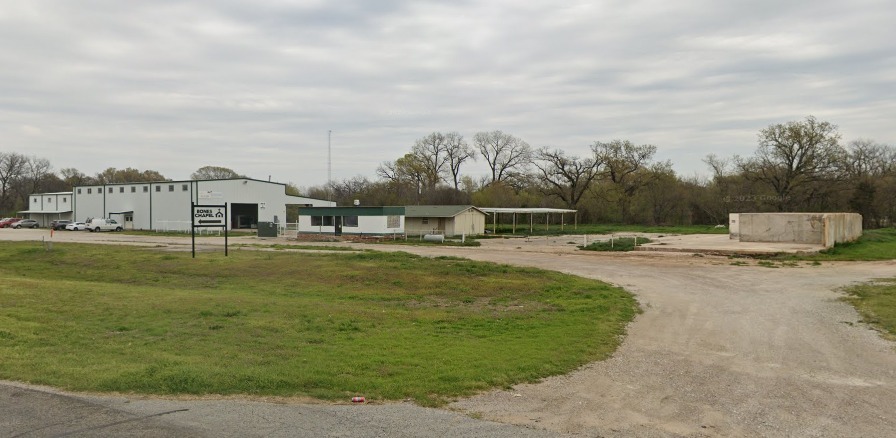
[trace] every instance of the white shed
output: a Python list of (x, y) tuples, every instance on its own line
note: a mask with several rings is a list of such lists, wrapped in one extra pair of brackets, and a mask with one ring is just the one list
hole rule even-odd
[(415, 206), (406, 206), (407, 233), (411, 235), (422, 234), (443, 234), (447, 237), (484, 234), (486, 213), (471, 205), (419, 205)]

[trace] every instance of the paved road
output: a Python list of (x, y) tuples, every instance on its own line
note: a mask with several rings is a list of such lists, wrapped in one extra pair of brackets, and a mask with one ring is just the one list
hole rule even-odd
[(554, 437), (562, 435), (548, 431), (475, 419), (453, 411), (422, 408), (411, 404), (355, 405), (303, 404), (228, 399), (218, 400), (169, 400), (153, 398), (133, 398), (66, 394), (50, 389), (0, 381), (0, 437), (289, 437), (416, 437), (431, 436), (454, 437)]
[[(629, 328), (628, 337), (613, 358), (537, 384), (518, 386), (509, 391), (494, 391), (454, 403), (449, 410), (426, 409), (408, 404), (347, 406), (236, 400), (180, 401), (89, 396), (55, 396), (0, 384), (0, 412), (14, 412), (6, 407), (33, 398), (36, 408), (15, 410), (18, 416), (50, 406), (46, 412), (14, 423), (22, 427), (5, 433), (7, 419), (0, 419), (0, 436), (59, 436), (70, 430), (89, 437), (103, 433), (98, 424), (133, 425), (134, 436), (358, 436), (683, 436), (896, 436), (896, 349), (862, 324), (852, 308), (838, 300), (837, 287), (873, 278), (896, 275), (896, 262), (804, 264), (798, 267), (771, 269), (758, 266), (734, 266), (725, 258), (664, 254), (608, 255), (574, 253), (562, 239), (551, 244), (539, 241), (512, 240), (489, 242), (482, 248), (403, 247), (398, 249), (425, 255), (458, 255), (481, 260), (547, 268), (621, 284), (636, 295), (644, 311)], [(51, 414), (56, 403), (61, 412), (82, 410), (100, 421), (77, 423), (74, 416)], [(140, 239), (145, 244), (168, 244), (166, 239)], [(169, 244), (183, 246), (183, 238)]]

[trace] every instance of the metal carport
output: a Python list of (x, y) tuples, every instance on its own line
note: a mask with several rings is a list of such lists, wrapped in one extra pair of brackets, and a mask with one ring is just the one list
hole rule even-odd
[(493, 234), (496, 230), (497, 218), (498, 214), (512, 214), (513, 220), (512, 233), (515, 234), (516, 224), (517, 226), (516, 214), (528, 214), (530, 219), (529, 222), (529, 232), (532, 233), (534, 228), (534, 223), (533, 218), (535, 214), (545, 214), (545, 229), (549, 230), (550, 214), (560, 214), (561, 218), (560, 222), (562, 231), (564, 225), (563, 216), (566, 213), (573, 213), (574, 217), (574, 229), (577, 228), (577, 210), (569, 209), (543, 208), (500, 208), (476, 207), (481, 211), (492, 214), (493, 218)]

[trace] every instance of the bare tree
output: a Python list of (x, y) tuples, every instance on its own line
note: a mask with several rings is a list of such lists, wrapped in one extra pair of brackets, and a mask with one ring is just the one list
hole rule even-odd
[(347, 178), (340, 181), (332, 181), (330, 185), (333, 193), (333, 198), (338, 204), (351, 205), (356, 200), (366, 203), (370, 201), (369, 199), (364, 199), (373, 184), (369, 179), (359, 175), (352, 178)]
[(784, 211), (823, 196), (819, 191), (832, 189), (833, 185), (825, 183), (835, 180), (844, 160), (845, 151), (839, 144), (840, 136), (835, 125), (820, 121), (810, 115), (806, 120), (771, 125), (759, 132), (759, 145), (754, 157), (748, 160), (741, 160), (738, 164), (746, 176), (756, 181), (766, 184), (774, 193), (773, 204), (778, 211)]
[(476, 159), (475, 152), (463, 138), (463, 136), (456, 132), (449, 132), (445, 137), (445, 151), (447, 162), (452, 179), (454, 189), (458, 192), (461, 178), (460, 169), (461, 165), (466, 161)]
[(729, 213), (732, 211), (731, 197), (742, 184), (743, 179), (734, 166), (739, 158), (721, 158), (713, 154), (709, 154), (703, 160), (711, 170), (713, 174), (712, 179), (703, 185), (698, 181), (693, 182), (692, 187), (696, 192), (702, 187), (702, 193), (698, 193), (700, 199), (696, 206), (701, 212), (709, 217), (712, 222), (718, 224), (727, 223)]
[(64, 168), (59, 171), (60, 178), (71, 188), (77, 186), (94, 184), (95, 182), (92, 178), (74, 168)]
[(543, 185), (543, 194), (550, 196), (554, 196), (560, 199), (571, 209), (576, 209), (579, 202), (591, 183), (598, 175), (598, 164), (594, 158), (581, 159), (575, 156), (568, 156), (560, 149), (549, 150), (546, 146), (535, 151), (533, 164), (538, 170), (538, 179)]
[(377, 176), (382, 179), (392, 182), (399, 182), (401, 179), (401, 175), (399, 172), (398, 166), (396, 161), (384, 161), (377, 167), (376, 172)]
[(657, 149), (655, 145), (636, 145), (627, 140), (615, 140), (608, 142), (595, 142), (591, 147), (597, 161), (603, 165), (603, 173), (615, 189), (615, 194), (620, 211), (622, 222), (628, 221), (632, 199), (639, 190), (648, 184), (661, 173), (644, 171), (648, 166)]
[(848, 144), (846, 156), (847, 160), (847, 171), (853, 178), (876, 177), (881, 176), (896, 169), (896, 149), (884, 144), (880, 144), (868, 139), (853, 140)]
[(0, 152), (0, 211), (11, 211), (15, 208), (14, 201), (14, 192), (13, 188), (25, 175), (27, 171), (28, 161), (27, 157), (18, 153), (12, 153)]
[(709, 166), (713, 173), (714, 180), (730, 175), (733, 171), (732, 166), (732, 159), (722, 158), (719, 157), (714, 154), (708, 154), (702, 161)]
[(479, 132), (474, 135), (474, 142), (476, 147), (485, 159), (491, 170), (491, 183), (502, 181), (512, 172), (530, 163), (532, 159), (532, 149), (526, 142), (509, 134), (497, 130), (489, 132)]
[(25, 159), (25, 163), (19, 178), (12, 183), (11, 188), (16, 193), (18, 202), (22, 205), (28, 205), (28, 199), (30, 194), (43, 191), (50, 181), (50, 176), (56, 176), (51, 172), (52, 167), (49, 160), (32, 156)]
[(851, 141), (847, 147), (846, 162), (846, 172), (849, 177), (849, 185), (853, 187), (848, 203), (850, 209), (861, 214), (863, 218), (864, 226), (868, 228), (881, 225), (885, 216), (892, 209), (893, 199), (887, 199), (887, 184), (892, 181), (896, 170), (896, 149), (884, 144), (879, 144), (867, 139)]

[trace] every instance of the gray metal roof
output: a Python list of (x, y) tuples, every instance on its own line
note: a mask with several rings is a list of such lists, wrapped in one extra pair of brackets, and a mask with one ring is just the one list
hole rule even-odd
[(351, 206), (337, 207), (300, 207), (298, 211), (299, 216), (374, 216), (405, 215), (405, 207), (395, 206)]
[(53, 214), (69, 213), (73, 212), (70, 210), (48, 211), (38, 210), (26, 210), (22, 211), (18, 211), (18, 213), (37, 214)]
[(574, 213), (578, 210), (570, 209), (546, 208), (497, 208), (483, 207), (479, 210), (489, 213), (518, 213), (522, 214), (531, 213)]
[(405, 206), (405, 217), (454, 217), (471, 209), (479, 212), (485, 215), (486, 213), (472, 205), (417, 205), (413, 206)]

